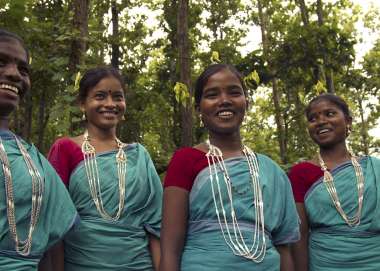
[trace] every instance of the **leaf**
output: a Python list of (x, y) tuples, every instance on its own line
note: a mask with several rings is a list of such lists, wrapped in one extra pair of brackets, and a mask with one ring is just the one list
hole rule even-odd
[(76, 75), (75, 79), (74, 88), (75, 90), (79, 90), (79, 83), (81, 78), (81, 74), (79, 70), (78, 73)]
[(174, 90), (175, 94), (176, 101), (184, 106), (186, 105), (186, 102), (190, 95), (189, 94), (188, 88), (186, 84), (180, 82), (176, 82), (176, 83), (173, 90)]
[(313, 87), (317, 94), (317, 95), (321, 94), (325, 92), (327, 92), (327, 90), (324, 84), (322, 84), (324, 83), (318, 80), (317, 84)]

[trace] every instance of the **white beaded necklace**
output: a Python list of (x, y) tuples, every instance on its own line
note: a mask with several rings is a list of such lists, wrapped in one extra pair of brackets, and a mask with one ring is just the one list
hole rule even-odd
[(2, 163), (3, 172), (4, 172), (7, 207), (7, 215), (11, 237), (15, 243), (15, 249), (20, 255), (27, 256), (29, 255), (31, 250), (33, 233), (37, 225), (42, 203), (44, 191), (44, 181), (26, 149), (15, 135), (15, 139), (18, 147), (26, 164), (31, 177), (32, 187), (32, 199), (30, 221), (27, 237), (25, 240), (19, 240), (17, 233), (17, 228), (15, 214), (15, 203), (13, 191), (13, 183), (10, 163), (1, 138), (0, 139), (0, 159)]
[(102, 198), (102, 194), (100, 186), (100, 181), (97, 163), (96, 158), (96, 151), (94, 146), (90, 142), (90, 141), (87, 129), (83, 136), (82, 151), (84, 155), (84, 163), (87, 177), (92, 198), (99, 213), (104, 219), (112, 221), (118, 221), (124, 208), (125, 194), (125, 183), (127, 160), (127, 156), (123, 148), (127, 145), (121, 142), (118, 138), (114, 137), (118, 147), (118, 151), (115, 156), (116, 160), (118, 173), (119, 193), (119, 200), (118, 209), (117, 213), (113, 216), (107, 213), (104, 207)]
[(358, 194), (358, 208), (356, 213), (353, 217), (348, 217), (342, 208), (337, 192), (334, 182), (333, 176), (331, 174), (328, 170), (326, 165), (321, 156), (319, 152), (318, 154), (318, 158), (321, 168), (324, 173), (323, 181), (328, 192), (333, 202), (336, 209), (348, 226), (352, 227), (360, 225), (361, 214), (363, 201), (364, 185), (364, 178), (361, 166), (360, 165), (353, 154), (350, 152), (351, 159), (354, 169), (356, 177)]
[[(223, 154), (221, 150), (207, 141), (206, 143), (209, 150), (206, 155), (208, 161), (210, 181), (215, 209), (219, 225), (225, 241), (235, 255), (244, 257), (258, 263), (264, 259), (266, 251), (265, 229), (264, 216), (262, 193), (259, 180), (259, 171), (257, 158), (254, 152), (246, 146), (243, 146), (243, 152), (246, 158), (248, 165), (252, 182), (254, 207), (255, 219), (255, 226), (253, 236), (253, 245), (249, 248), (245, 241), (237, 220), (233, 202), (232, 184), (225, 164), (223, 158)], [(227, 196), (231, 207), (230, 214), (232, 222), (228, 223), (225, 208), (224, 210), (223, 200), (218, 173), (218, 168), (222, 171), (224, 180), (227, 190)], [(232, 224), (233, 232), (231, 232), (229, 224)], [(218, 209), (220, 205), (221, 210)]]

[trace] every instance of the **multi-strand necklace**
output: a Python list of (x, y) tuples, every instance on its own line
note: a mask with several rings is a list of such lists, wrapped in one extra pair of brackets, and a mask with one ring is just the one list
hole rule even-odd
[[(265, 229), (264, 218), (263, 201), (259, 178), (259, 171), (257, 158), (254, 152), (246, 146), (243, 146), (243, 152), (248, 164), (251, 180), (251, 184), (253, 191), (254, 210), (255, 218), (255, 224), (253, 236), (253, 243), (250, 248), (246, 243), (237, 220), (233, 202), (232, 183), (225, 164), (222, 151), (217, 147), (206, 141), (209, 150), (206, 155), (208, 162), (210, 180), (214, 204), (219, 225), (224, 239), (226, 243), (230, 248), (234, 254), (251, 260), (257, 263), (261, 262), (265, 256), (266, 250)], [(223, 202), (223, 198), (221, 190), (221, 186), (218, 174), (218, 167), (222, 173), (227, 192), (227, 197), (231, 207), (230, 214), (231, 221), (228, 221)]]
[(352, 227), (360, 225), (361, 214), (363, 201), (364, 185), (364, 178), (361, 166), (360, 165), (353, 154), (350, 151), (351, 161), (355, 172), (357, 185), (358, 195), (358, 207), (355, 215), (349, 218), (342, 208), (337, 192), (332, 174), (328, 171), (327, 167), (319, 152), (318, 154), (318, 158), (321, 168), (324, 173), (323, 181), (336, 209), (348, 226)]
[(119, 195), (119, 199), (118, 210), (114, 216), (109, 215), (104, 207), (103, 202), (98, 168), (96, 158), (96, 152), (95, 147), (91, 145), (89, 136), (87, 130), (86, 130), (83, 137), (82, 150), (84, 157), (84, 163), (89, 186), (91, 195), (95, 205), (100, 215), (106, 220), (115, 221), (119, 220), (120, 216), (124, 209), (125, 193), (125, 182), (127, 162), (127, 156), (124, 150), (125, 144), (115, 137), (118, 148), (115, 158), (116, 158), (118, 178)]
[(0, 157), (4, 174), (7, 205), (7, 217), (11, 236), (15, 243), (15, 250), (21, 255), (25, 256), (29, 255), (31, 250), (33, 233), (37, 225), (42, 203), (44, 191), (44, 181), (26, 149), (15, 135), (15, 140), (24, 160), (31, 178), (32, 188), (32, 202), (30, 220), (29, 228), (27, 236), (25, 240), (19, 240), (17, 232), (17, 228), (15, 214), (15, 202), (13, 188), (13, 183), (10, 163), (1, 138), (0, 139)]

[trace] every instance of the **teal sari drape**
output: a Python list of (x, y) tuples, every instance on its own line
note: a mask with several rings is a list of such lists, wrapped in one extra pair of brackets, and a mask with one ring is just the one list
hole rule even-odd
[[(125, 270), (153, 270), (151, 257), (148, 246), (148, 237), (147, 232), (159, 237), (161, 217), (162, 185), (149, 155), (141, 144), (131, 144), (126, 147), (127, 160), (126, 193), (124, 210), (119, 220), (115, 222), (107, 221), (100, 216), (91, 197), (83, 161), (79, 164), (70, 176), (69, 192), (80, 215), (81, 220), (79, 226), (68, 234), (65, 240), (65, 271)], [(112, 215), (116, 213), (119, 201), (117, 168), (115, 158), (116, 151), (111, 151), (98, 154), (96, 158), (98, 165), (103, 203), (108, 213)]]
[[(214, 271), (218, 270), (261, 271), (280, 271), (280, 257), (274, 246), (295, 242), (299, 239), (299, 221), (289, 181), (285, 173), (271, 160), (265, 156), (258, 154), (260, 182), (263, 195), (266, 237), (267, 246), (265, 259), (259, 264), (239, 256), (234, 255), (224, 240), (217, 218), (213, 200), (208, 167), (198, 173), (189, 196), (189, 217), (187, 237), (182, 256), (181, 271)], [(233, 184), (234, 206), (240, 227), (246, 239), (249, 248), (253, 242), (254, 212), (251, 182), (248, 165), (244, 156), (224, 160)], [(225, 184), (222, 180), (221, 185), (224, 201), (224, 207), (229, 216), (230, 204), (227, 200)], [(219, 171), (220, 180), (222, 176)]]
[[(373, 157), (365, 157), (360, 160), (365, 180), (365, 185), (363, 206), (360, 225), (352, 228), (347, 225), (336, 210), (321, 178), (312, 186), (305, 197), (305, 207), (308, 215), (310, 228), (309, 243), (309, 271), (336, 271), (340, 270), (353, 271), (367, 271), (380, 270), (380, 191), (380, 160)], [(346, 162), (331, 171), (338, 194), (343, 209), (349, 217), (353, 216), (356, 212), (358, 204), (358, 198), (355, 173), (351, 162)]]
[[(10, 235), (6, 206), (6, 198), (4, 176), (2, 166), (0, 166), (0, 270), (25, 271), (37, 270), (37, 266), (45, 251), (61, 239), (72, 226), (77, 216), (76, 210), (65, 187), (57, 174), (48, 161), (39, 153), (35, 147), (20, 139), (20, 140), (27, 150), (44, 181), (45, 187), (40, 215), (38, 222), (34, 231), (30, 255), (26, 256), (22, 256), (17, 253), (15, 249), (15, 244)], [(12, 133), (8, 131), (0, 131), (0, 136), (2, 140), (11, 165), (11, 172), (12, 176), (15, 205), (17, 232), (20, 240), (25, 240), (29, 226), (30, 220), (32, 188), (31, 179), (28, 169), (22, 156)]]

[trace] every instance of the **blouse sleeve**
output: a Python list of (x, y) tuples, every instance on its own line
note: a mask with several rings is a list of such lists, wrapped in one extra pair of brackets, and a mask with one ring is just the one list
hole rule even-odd
[(48, 156), (48, 160), (54, 168), (62, 180), (66, 187), (68, 186), (69, 182), (70, 174), (70, 170), (69, 157), (67, 152), (67, 148), (64, 147), (62, 143), (63, 143), (62, 138), (61, 140), (57, 140), (52, 146), (49, 151)]
[(191, 190), (194, 178), (193, 167), (193, 161), (192, 157), (187, 148), (183, 148), (175, 152), (169, 164), (166, 176), (164, 182), (164, 187), (174, 186), (182, 188), (188, 191)]

